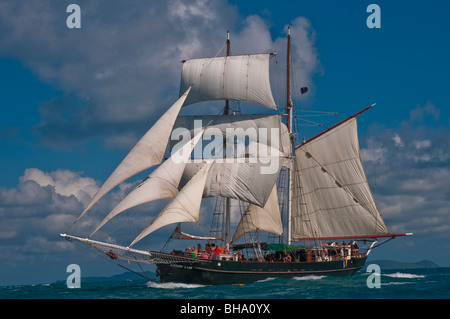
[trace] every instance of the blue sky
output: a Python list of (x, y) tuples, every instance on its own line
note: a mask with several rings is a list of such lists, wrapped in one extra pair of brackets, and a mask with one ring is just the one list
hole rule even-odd
[[(299, 117), (305, 109), (340, 113), (313, 119), (324, 127), (300, 126), (301, 136), (308, 137), (372, 103), (377, 103), (375, 108), (359, 117), (361, 155), (382, 216), (391, 232), (415, 232), (413, 237), (397, 239), (372, 252), (371, 259), (393, 259), (413, 262), (427, 258), (443, 266), (450, 266), (450, 192), (449, 102), (450, 46), (448, 39), (450, 3), (446, 1), (201, 1), (57, 1), (0, 1), (0, 240), (3, 257), (0, 263), (0, 284), (49, 282), (66, 277), (65, 268), (72, 263), (79, 263), (84, 275), (100, 275), (118, 273), (120, 269), (58, 238), (81, 212), (86, 202), (148, 128), (177, 97), (181, 59), (215, 55), (224, 42), (227, 28), (231, 31), (233, 53), (277, 51), (277, 62), (283, 63), (286, 25), (292, 25), (296, 76), (293, 90), (303, 86), (311, 88), (307, 94), (294, 100)], [(82, 29), (68, 29), (66, 8), (69, 3), (78, 3), (82, 11)], [(381, 29), (371, 29), (366, 26), (367, 6), (375, 2), (381, 7)], [(107, 210), (128, 191), (135, 181), (131, 181), (113, 192), (93, 213)]]

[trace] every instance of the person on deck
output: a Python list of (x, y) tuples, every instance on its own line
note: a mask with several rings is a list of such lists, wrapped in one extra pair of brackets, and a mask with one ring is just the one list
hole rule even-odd
[(217, 259), (218, 258), (221, 252), (220, 248), (218, 247), (216, 247), (214, 251), (215, 251), (215, 255)]

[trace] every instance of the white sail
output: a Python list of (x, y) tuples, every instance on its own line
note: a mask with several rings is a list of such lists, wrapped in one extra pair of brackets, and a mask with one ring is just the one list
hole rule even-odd
[[(272, 173), (261, 174), (261, 170), (269, 164), (257, 163), (226, 163), (215, 161), (212, 165), (207, 178), (203, 194), (204, 197), (225, 197), (237, 199), (263, 207), (268, 199), (273, 187), (275, 183), (284, 160), (280, 160)], [(201, 165), (196, 163), (188, 163), (186, 167), (180, 182), (180, 187), (186, 184), (197, 172)]]
[[(282, 123), (280, 114), (238, 114), (236, 115), (207, 115), (185, 116), (179, 116), (174, 125), (174, 131), (181, 135), (184, 130), (189, 130), (191, 136), (195, 135), (195, 131), (201, 128), (206, 128), (205, 136), (206, 135), (216, 138), (219, 133), (225, 139), (233, 141), (235, 137), (240, 138), (249, 142), (257, 142), (263, 144), (269, 145), (274, 148), (278, 149), (287, 155), (290, 155), (290, 141), (286, 126)], [(171, 142), (171, 147), (179, 144), (174, 138)]]
[(155, 200), (172, 197), (176, 194), (180, 180), (182, 176), (185, 166), (188, 161), (192, 151), (203, 133), (203, 129), (188, 143), (181, 148), (162, 164), (139, 185), (122, 200), (105, 218), (90, 235), (89, 238), (95, 233), (108, 221), (122, 212), (132, 207)]
[(232, 242), (234, 242), (245, 234), (250, 232), (261, 231), (261, 230), (266, 231), (280, 235), (283, 233), (283, 229), (279, 207), (276, 184), (274, 186), (268, 200), (263, 208), (256, 205), (250, 204), (242, 217), (233, 237)]
[(292, 225), (294, 238), (332, 238), (384, 234), (388, 232), (376, 206), (367, 181), (360, 158), (357, 131), (356, 118), (352, 119), (340, 125), (311, 141), (302, 145), (295, 150), (293, 190), (292, 201)]
[(76, 222), (102, 197), (112, 189), (119, 184), (130, 177), (144, 170), (161, 163), (173, 125), (184, 102), (189, 93), (191, 88), (189, 86), (184, 93), (171, 107), (149, 130), (134, 147), (128, 154), (93, 197), (91, 201), (85, 208), (81, 215), (77, 218)]
[(180, 222), (194, 222), (198, 221), (201, 202), (202, 198), (203, 190), (209, 170), (211, 166), (210, 162), (204, 164), (198, 172), (189, 182), (159, 214), (136, 238), (130, 245), (130, 247), (155, 230), (167, 225)]
[(192, 92), (185, 102), (185, 105), (203, 101), (216, 100), (234, 100), (245, 101), (265, 106), (276, 110), (277, 108), (272, 95), (269, 76), (269, 62), (270, 54), (252, 54), (244, 55), (186, 60), (183, 64), (180, 93), (193, 84)]

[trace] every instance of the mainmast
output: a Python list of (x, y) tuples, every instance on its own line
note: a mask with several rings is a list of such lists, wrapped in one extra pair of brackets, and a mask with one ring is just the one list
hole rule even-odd
[[(228, 251), (230, 248), (230, 222), (231, 208), (230, 210), (231, 203), (231, 199), (227, 197), (225, 199), (225, 214), (224, 219), (225, 217), (224, 230), (225, 246)], [(230, 56), (230, 34), (228, 29), (227, 31), (226, 53), (226, 56)], [(229, 115), (230, 108), (229, 105), (229, 100), (225, 100), (225, 106), (223, 115)], [(224, 138), (224, 144), (223, 146), (226, 153), (226, 141)], [(227, 154), (224, 156), (228, 156)]]
[[(229, 30), (227, 30), (227, 34), (226, 51), (226, 56), (230, 56), (230, 41)], [(225, 103), (224, 114), (222, 115), (229, 115), (229, 100), (226, 100)]]
[[(286, 83), (286, 110), (287, 114), (286, 123), (287, 128), (290, 135), (290, 142), (293, 143), (292, 120), (292, 114), (293, 106), (291, 98), (290, 72), (291, 57), (290, 50), (291, 45), (290, 44), (290, 26), (288, 26), (287, 45), (287, 50)], [(290, 245), (292, 241), (291, 234), (291, 225), (292, 207), (291, 209), (292, 201), (292, 188), (293, 184), (292, 181), (293, 173), (292, 175), (293, 166), (291, 162), (291, 166), (289, 169), (289, 186), (288, 207), (287, 230), (287, 244)]]
[(290, 26), (288, 26), (287, 45), (287, 57), (286, 78), (286, 83), (287, 81), (286, 90), (286, 95), (287, 99), (286, 101), (287, 123), (286, 123), (289, 133), (292, 134), (292, 109), (293, 107), (291, 98), (290, 71), (291, 58), (290, 51)]

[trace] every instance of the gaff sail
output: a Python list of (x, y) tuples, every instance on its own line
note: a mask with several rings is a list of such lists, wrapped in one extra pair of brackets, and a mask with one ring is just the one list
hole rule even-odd
[(292, 207), (292, 234), (294, 239), (317, 238), (338, 238), (374, 235), (384, 235), (388, 233), (387, 227), (380, 215), (369, 187), (363, 167), (360, 159), (356, 118), (352, 118), (347, 121), (314, 139), (297, 147), (294, 153), (295, 157), (294, 161)]

